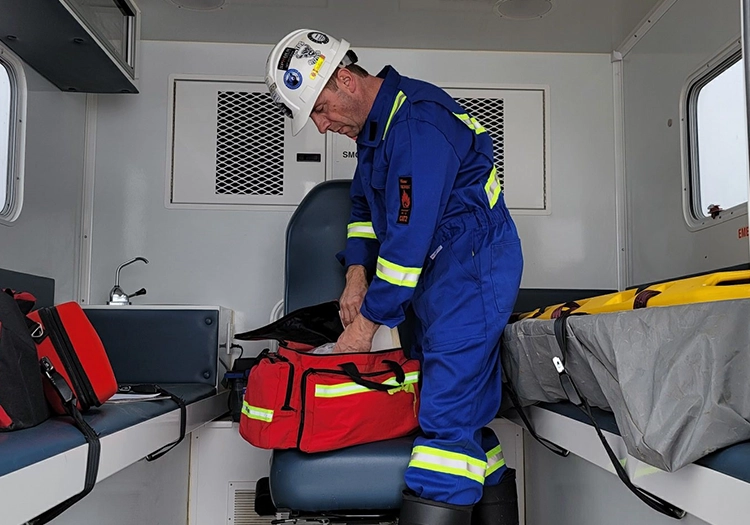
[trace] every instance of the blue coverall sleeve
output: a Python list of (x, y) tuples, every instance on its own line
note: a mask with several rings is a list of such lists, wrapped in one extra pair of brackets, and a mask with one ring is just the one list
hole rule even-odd
[(375, 234), (372, 223), (371, 213), (363, 192), (359, 175), (355, 173), (351, 186), (350, 196), (352, 205), (350, 219), (347, 229), (347, 238), (345, 250), (337, 254), (337, 259), (346, 267), (354, 265), (360, 265), (364, 266), (369, 277), (374, 274), (377, 256), (380, 246)]
[(412, 118), (397, 123), (387, 132), (386, 141), (387, 167), (381, 170), (375, 169), (372, 180), (377, 184), (384, 179), (387, 233), (381, 244), (377, 259), (375, 276), (367, 292), (361, 310), (363, 316), (376, 323), (394, 327), (405, 319), (405, 310), (412, 298), (438, 224), (441, 218), (460, 166), (460, 161), (451, 143), (437, 127), (429, 122)]

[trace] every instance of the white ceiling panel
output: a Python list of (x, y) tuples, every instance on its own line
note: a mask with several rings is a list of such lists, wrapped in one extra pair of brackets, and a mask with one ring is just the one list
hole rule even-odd
[(553, 0), (554, 8), (545, 18), (530, 20), (511, 20), (502, 18), (494, 13), (495, 0), (226, 0), (221, 7), (209, 10), (189, 9), (203, 2), (216, 5), (216, 0), (184, 0), (186, 7), (179, 7), (180, 0), (136, 0), (142, 11), (142, 39), (159, 40), (272, 44), (292, 30), (303, 27), (319, 29), (347, 39), (356, 47), (515, 51), (578, 52), (606, 53), (617, 47), (660, 0)]

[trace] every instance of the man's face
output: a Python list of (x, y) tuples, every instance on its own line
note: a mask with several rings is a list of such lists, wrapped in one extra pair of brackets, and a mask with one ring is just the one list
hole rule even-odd
[(318, 97), (310, 116), (320, 133), (328, 131), (345, 135), (355, 140), (363, 127), (367, 117), (367, 113), (363, 113), (361, 105), (356, 98), (346, 86), (339, 82), (339, 87), (336, 91), (326, 87)]

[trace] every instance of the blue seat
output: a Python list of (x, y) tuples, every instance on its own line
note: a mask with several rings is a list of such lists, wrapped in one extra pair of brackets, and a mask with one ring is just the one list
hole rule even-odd
[[(272, 456), (269, 482), (272, 500), (277, 509), (294, 513), (334, 513), (344, 511), (366, 514), (376, 511), (386, 511), (401, 508), (401, 492), (404, 488), (403, 475), (410, 458), (413, 438), (408, 437), (363, 445), (326, 453), (308, 454), (293, 450), (275, 451)], [(286, 233), (285, 312), (339, 298), (346, 280), (344, 270), (334, 255), (344, 248), (350, 212), (350, 181), (334, 180), (319, 184), (305, 197), (291, 218)]]

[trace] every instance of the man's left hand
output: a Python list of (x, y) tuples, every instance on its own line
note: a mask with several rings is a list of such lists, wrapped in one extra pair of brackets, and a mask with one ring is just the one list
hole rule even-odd
[(379, 326), (366, 318), (359, 314), (350, 325), (347, 326), (334, 347), (333, 353), (343, 353), (368, 352), (371, 350), (373, 337)]

